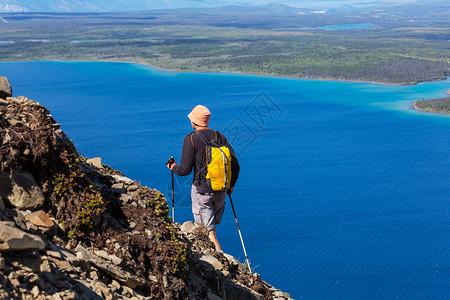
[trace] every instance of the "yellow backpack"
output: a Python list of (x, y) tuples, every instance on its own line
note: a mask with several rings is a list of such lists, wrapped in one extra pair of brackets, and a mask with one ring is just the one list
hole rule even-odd
[(206, 165), (207, 169), (206, 180), (209, 187), (214, 191), (227, 191), (230, 187), (232, 173), (231, 172), (231, 158), (230, 149), (225, 145), (218, 142), (217, 135), (217, 131), (215, 131), (215, 139), (210, 143), (202, 134), (197, 131), (194, 132), (205, 142), (206, 146)]

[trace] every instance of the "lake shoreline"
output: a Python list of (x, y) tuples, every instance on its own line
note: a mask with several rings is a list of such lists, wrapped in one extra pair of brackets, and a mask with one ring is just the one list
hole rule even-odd
[[(411, 107), (415, 110), (422, 112), (429, 113), (445, 115), (450, 115), (450, 113), (442, 112), (435, 111), (422, 109), (417, 106), (417, 102), (421, 100), (416, 100), (412, 103)], [(444, 92), (446, 93), (446, 94), (450, 96), (450, 89)]]
[(243, 75), (258, 76), (276, 78), (289, 79), (312, 80), (326, 81), (347, 82), (355, 82), (377, 84), (381, 85), (402, 86), (410, 86), (419, 84), (425, 82), (435, 82), (448, 79), (448, 77), (441, 78), (428, 81), (415, 82), (405, 83), (388, 83), (371, 81), (357, 80), (351, 80), (331, 78), (324, 77), (320, 78), (296, 77), (284, 75), (258, 74), (247, 73), (235, 71), (201, 71), (185, 70), (169, 69), (165, 69), (143, 62), (126, 61), (110, 60), (94, 60), (92, 61), (105, 62), (132, 63), (139, 64), (147, 66), (163, 71), (175, 72), (180, 73), (206, 73), (204, 74), (212, 73), (235, 74), (239, 75)]
[(6, 62), (30, 62), (34, 61), (37, 62), (41, 61), (70, 62), (100, 62), (123, 63), (128, 63), (141, 65), (157, 69), (157, 70), (180, 73), (203, 73), (207, 74), (211, 73), (244, 75), (265, 77), (287, 79), (311, 80), (324, 81), (346, 82), (365, 83), (375, 84), (379, 85), (396, 86), (413, 86), (421, 83), (432, 82), (436, 82), (448, 79), (448, 77), (441, 78), (428, 81), (412, 82), (408, 83), (388, 83), (372, 81), (356, 80), (351, 80), (331, 78), (324, 77), (320, 78), (296, 77), (284, 75), (258, 74), (247, 73), (234, 71), (200, 71), (188, 70), (166, 69), (149, 64), (145, 62), (134, 61), (118, 60), (60, 60), (56, 59), (54, 60), (35, 60), (3, 61)]

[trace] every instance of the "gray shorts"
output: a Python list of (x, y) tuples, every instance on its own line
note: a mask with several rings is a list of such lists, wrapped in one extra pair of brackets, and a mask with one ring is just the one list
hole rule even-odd
[(199, 193), (194, 185), (192, 185), (191, 193), (192, 203), (192, 210), (194, 217), (195, 222), (199, 223), (203, 223), (209, 231), (215, 229), (216, 224), (220, 224), (225, 208), (225, 204), (226, 192), (221, 192)]

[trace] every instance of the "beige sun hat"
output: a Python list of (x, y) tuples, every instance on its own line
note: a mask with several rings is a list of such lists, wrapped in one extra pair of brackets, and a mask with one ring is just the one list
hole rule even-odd
[(211, 112), (205, 106), (201, 105), (197, 105), (188, 115), (188, 118), (195, 124), (201, 126), (208, 126), (209, 124), (209, 119), (211, 115)]

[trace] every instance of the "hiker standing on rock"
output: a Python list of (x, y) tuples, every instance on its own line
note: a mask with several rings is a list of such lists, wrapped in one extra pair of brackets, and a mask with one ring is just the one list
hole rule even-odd
[[(240, 167), (234, 152), (224, 135), (214, 130), (208, 129), (211, 112), (204, 106), (198, 105), (188, 115), (192, 126), (195, 131), (188, 134), (184, 137), (180, 166), (173, 160), (167, 163), (167, 167), (175, 174), (181, 176), (185, 176), (190, 174), (193, 167), (194, 171), (194, 181), (191, 189), (192, 207), (195, 222), (204, 224), (209, 232), (209, 238), (214, 244), (217, 250), (222, 250), (217, 238), (216, 231), (216, 225), (220, 223), (224, 212), (226, 193), (231, 194), (238, 178)], [(218, 152), (221, 160), (223, 155), (224, 162), (218, 164), (222, 167), (221, 174), (225, 176), (225, 184), (222, 179), (218, 192), (217, 184), (211, 183), (215, 175), (211, 173), (210, 161), (207, 163), (206, 157), (210, 150), (207, 146), (212, 144), (213, 145), (219, 144), (224, 146)], [(224, 163), (229, 165), (223, 172)]]

